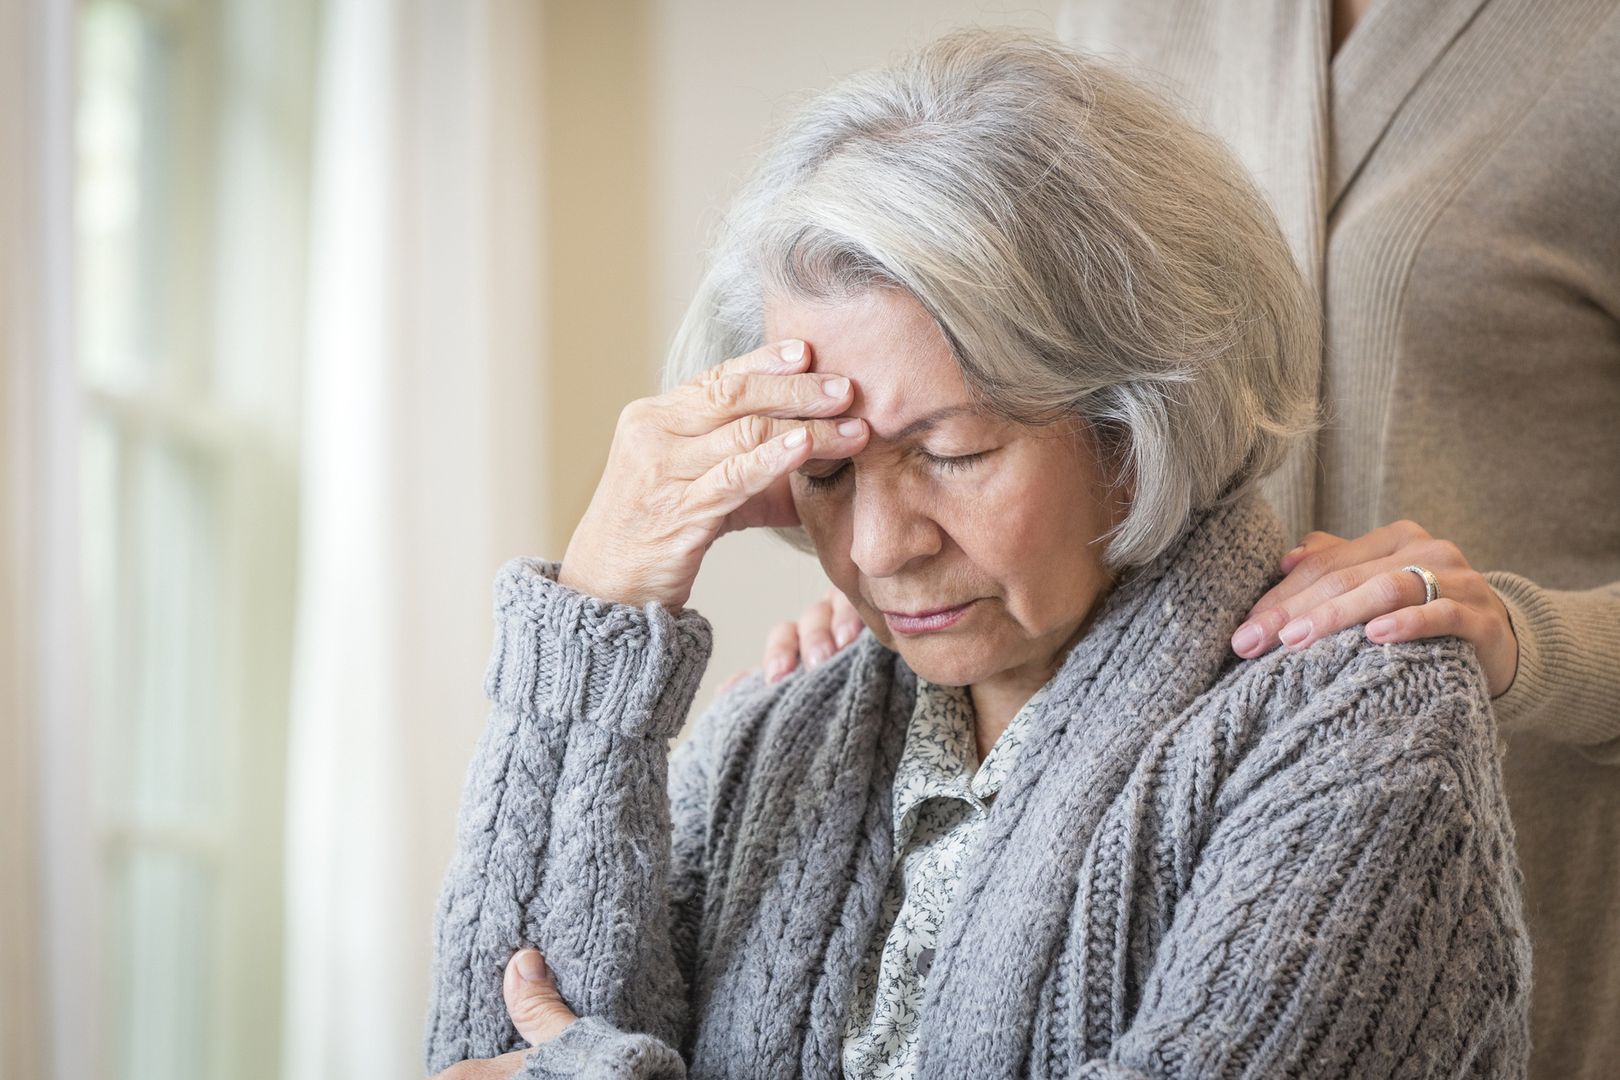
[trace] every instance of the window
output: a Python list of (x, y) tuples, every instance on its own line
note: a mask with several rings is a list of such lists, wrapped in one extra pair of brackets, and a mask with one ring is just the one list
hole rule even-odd
[(302, 323), (302, 250), (313, 16), (310, 4), (217, 0), (86, 0), (79, 7), (77, 267), (83, 568), (92, 646), (88, 672), (95, 732), (94, 788), (104, 1029), (97, 1075), (126, 1080), (278, 1076), (283, 785), (296, 521), (296, 370)]

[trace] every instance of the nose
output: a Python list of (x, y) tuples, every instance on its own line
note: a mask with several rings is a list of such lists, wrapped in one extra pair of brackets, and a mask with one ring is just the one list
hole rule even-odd
[(898, 477), (861, 477), (853, 497), (851, 559), (867, 578), (893, 577), (914, 563), (939, 553), (943, 546), (943, 531), (927, 510), (908, 497)]

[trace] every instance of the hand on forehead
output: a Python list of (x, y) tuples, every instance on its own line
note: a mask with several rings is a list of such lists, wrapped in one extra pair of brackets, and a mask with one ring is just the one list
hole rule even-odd
[(798, 302), (777, 300), (766, 305), (767, 336), (803, 338), (811, 347), (810, 372), (843, 374), (853, 382), (853, 396), (844, 414), (860, 418), (871, 424), (874, 442), (892, 442), (919, 437), (937, 425), (985, 417), (972, 400), (957, 363), (942, 332), (911, 294), (896, 290), (874, 290), (847, 300), (835, 302)]

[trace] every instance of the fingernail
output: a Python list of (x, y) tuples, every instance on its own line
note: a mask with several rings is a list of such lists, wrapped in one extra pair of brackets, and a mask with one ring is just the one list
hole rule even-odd
[(1235, 651), (1241, 654), (1246, 653), (1259, 645), (1263, 637), (1263, 631), (1257, 624), (1247, 623), (1237, 631), (1232, 640), (1232, 644)]
[(840, 422), (837, 426), (837, 430), (840, 435), (851, 437), (861, 434), (863, 427), (863, 421), (856, 419), (850, 419)]
[(791, 669), (791, 665), (780, 659), (771, 662), (767, 667), (766, 678), (767, 683), (773, 683), (783, 678)]
[(782, 345), (779, 350), (779, 354), (784, 362), (789, 365), (795, 365), (803, 359), (805, 348), (803, 341), (793, 340)]
[(835, 631), (835, 639), (841, 649), (856, 638), (859, 634), (861, 626), (845, 624)]
[(1310, 621), (1305, 619), (1297, 619), (1285, 625), (1279, 634), (1279, 638), (1287, 645), (1292, 646), (1297, 644), (1309, 636), (1312, 627)]
[(1393, 617), (1386, 616), (1378, 618), (1367, 624), (1366, 631), (1369, 637), (1382, 636), (1395, 632), (1395, 621)]
[(807, 652), (805, 656), (807, 667), (812, 668), (819, 665), (824, 662), (829, 658), (829, 654), (824, 650), (818, 647)]
[(806, 440), (807, 436), (807, 432), (805, 428), (799, 427), (787, 434), (783, 441), (785, 446), (789, 448), (796, 448), (802, 445)]
[(837, 377), (824, 381), (822, 385), (824, 393), (831, 398), (841, 398), (849, 388), (849, 380), (844, 377)]
[(532, 982), (539, 982), (543, 974), (543, 967), (540, 953), (535, 950), (526, 950), (518, 953), (517, 964), (518, 972), (525, 981)]

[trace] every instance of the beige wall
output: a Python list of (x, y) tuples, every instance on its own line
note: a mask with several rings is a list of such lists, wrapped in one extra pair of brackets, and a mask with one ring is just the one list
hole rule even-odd
[[(657, 389), (657, 369), (699, 274), (705, 237), (766, 133), (805, 94), (959, 25), (1011, 25), (1051, 33), (1059, 0), (1022, 4), (936, 0), (841, 0), (791, 4), (754, 0), (553, 0), (546, 5), (546, 116), (549, 417), (551, 461), (557, 469), (547, 555), (558, 558), (596, 483), (619, 409), (625, 401)], [(691, 603), (715, 624), (716, 652), (697, 704), (706, 705), (716, 686), (734, 671), (757, 664), (770, 624), (794, 616), (827, 586), (817, 564), (765, 534), (754, 532), (723, 537), (707, 559)]]

